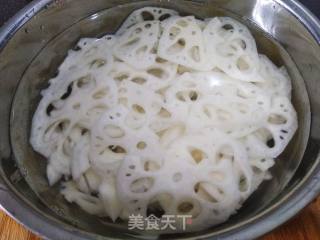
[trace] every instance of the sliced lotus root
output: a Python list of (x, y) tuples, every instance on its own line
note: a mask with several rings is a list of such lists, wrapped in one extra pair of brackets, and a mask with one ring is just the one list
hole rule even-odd
[[(217, 146), (226, 144), (228, 137), (217, 132), (216, 138), (208, 143), (207, 133), (196, 134), (185, 137), (181, 137), (172, 144), (168, 154), (164, 158), (164, 164), (158, 165), (156, 160), (153, 164), (153, 170), (146, 171), (145, 164), (141, 164), (142, 160), (139, 156), (125, 158), (119, 170), (117, 187), (121, 201), (127, 206), (129, 211), (138, 214), (146, 216), (151, 212), (162, 212), (162, 214), (185, 215), (190, 214), (196, 227), (204, 227), (205, 223), (209, 220), (219, 223), (227, 218), (240, 203), (242, 192), (243, 176), (246, 176), (250, 188), (250, 174), (249, 163), (246, 163), (247, 169), (238, 169), (236, 165), (231, 166), (233, 161), (240, 162), (246, 158), (245, 152), (242, 146), (238, 150), (236, 143), (232, 143), (235, 151), (234, 160), (229, 156), (226, 155), (224, 160), (217, 163), (218, 151), (213, 150), (216, 142), (221, 142)], [(244, 175), (235, 176), (228, 174), (229, 171), (238, 171)], [(243, 197), (247, 196), (250, 189), (245, 189)], [(208, 129), (209, 135), (212, 136), (212, 130)], [(222, 136), (225, 140), (220, 141)], [(167, 157), (171, 161), (166, 161)], [(195, 163), (197, 168), (193, 167)]]
[[(51, 89), (47, 89), (47, 95), (43, 97), (34, 115), (30, 141), (35, 149), (36, 150), (46, 156), (49, 156), (56, 147), (58, 143), (64, 140), (69, 134), (71, 130), (75, 125), (79, 125), (84, 130), (89, 129), (95, 120), (103, 112), (110, 107), (116, 104), (118, 100), (116, 86), (112, 79), (105, 77), (103, 82), (102, 76), (97, 75), (95, 76), (89, 75), (77, 79), (70, 84), (59, 98), (50, 97)], [(82, 101), (85, 95), (87, 101)]]
[(202, 32), (194, 17), (192, 15), (187, 17), (173, 17), (168, 20), (163, 26), (164, 27), (162, 35), (159, 42), (158, 55), (162, 58), (175, 63), (197, 70), (210, 70), (210, 66), (206, 63), (208, 63), (205, 52), (206, 52), (203, 41)]
[(57, 77), (50, 80), (51, 85), (58, 84), (57, 88), (54, 89), (59, 93), (59, 89), (61, 85), (64, 86), (68, 85), (72, 81), (76, 78), (90, 73), (91, 72), (101, 72), (108, 73), (111, 69), (113, 64), (112, 49), (115, 42), (115, 37), (108, 35), (99, 39), (90, 39), (86, 38), (80, 40), (74, 50), (69, 50), (67, 57), (63, 63), (59, 66)]
[(260, 82), (264, 80), (259, 76), (258, 71), (257, 63), (259, 59), (254, 39), (246, 26), (228, 17), (217, 17), (210, 20), (203, 32), (203, 36), (206, 50), (207, 50), (208, 57), (211, 61), (211, 68), (217, 67), (219, 68), (232, 77), (249, 82)]
[(258, 83), (258, 86), (267, 91), (273, 94), (280, 96), (285, 96), (291, 99), (291, 92), (292, 88), (290, 79), (286, 70), (284, 67), (280, 68), (276, 67), (265, 55), (260, 55), (259, 57), (260, 63), (259, 61), (260, 67), (260, 74), (264, 81), (263, 83)]
[(111, 75), (118, 84), (122, 82), (130, 81), (139, 85), (146, 86), (144, 87), (148, 88), (153, 91), (161, 90), (169, 85), (176, 75), (177, 69), (177, 65), (160, 59), (156, 59), (156, 62), (149, 67), (145, 70), (139, 70), (135, 69), (127, 64), (122, 62), (115, 62)]
[[(62, 139), (67, 135), (69, 130), (88, 113), (89, 109), (92, 109), (90, 113), (96, 112), (114, 103), (117, 94), (115, 86), (112, 81), (105, 81), (109, 78), (105, 75), (112, 67), (113, 59), (107, 44), (109, 40), (92, 40), (84, 39), (79, 42), (80, 50), (76, 51), (71, 51), (62, 65), (60, 66), (58, 76), (50, 80), (50, 87), (41, 92), (43, 97), (35, 113), (31, 133), (31, 142), (34, 148), (39, 152), (48, 157), (56, 146), (58, 139)], [(92, 94), (92, 99), (83, 104), (83, 95), (87, 96)], [(100, 56), (106, 59), (101, 61)], [(108, 98), (108, 104), (104, 101)], [(50, 133), (55, 133), (50, 137)], [(73, 69), (72, 64), (76, 65)]]
[(253, 156), (262, 156), (268, 158), (276, 158), (286, 147), (293, 136), (298, 126), (296, 113), (290, 101), (285, 97), (275, 97), (272, 102), (272, 105), (269, 113), (264, 125), (255, 132), (247, 137), (246, 142), (249, 154)]
[(156, 50), (160, 33), (160, 26), (159, 21), (146, 21), (135, 25), (130, 28), (122, 35), (118, 38), (116, 43), (113, 48), (113, 52), (114, 56), (118, 58), (137, 69), (145, 69), (155, 63), (156, 57)]
[(175, 16), (179, 14), (175, 11), (171, 9), (162, 8), (156, 7), (143, 7), (145, 8), (138, 9), (134, 11), (129, 15), (116, 33), (116, 35), (122, 35), (132, 26), (145, 21), (151, 21), (156, 20), (163, 21), (171, 17), (171, 16)]
[[(194, 129), (202, 129), (203, 127), (212, 126), (218, 127), (235, 137), (246, 136), (259, 127), (270, 108), (271, 100), (271, 96), (265, 94), (256, 87), (249, 83), (244, 83), (229, 79), (218, 73), (208, 73), (204, 74), (200, 73), (185, 73), (176, 80), (166, 92), (165, 97), (168, 106), (167, 108), (172, 115), (180, 117), (180, 121), (186, 122), (187, 128)], [(243, 89), (250, 90), (249, 92), (244, 92)]]
[[(151, 156), (154, 154), (161, 155), (161, 149), (158, 145), (158, 136), (154, 133), (145, 127), (138, 129), (131, 128), (130, 118), (127, 118), (130, 112), (130, 111), (123, 106), (119, 106), (106, 112), (97, 123), (92, 133), (92, 145), (90, 155), (91, 162), (93, 165), (98, 167), (97, 171), (111, 172), (115, 172), (125, 157), (125, 156), (135, 154), (146, 157)], [(99, 166), (104, 166), (100, 171)]]
[(102, 203), (100, 199), (98, 198), (82, 192), (77, 189), (76, 185), (74, 182), (70, 181), (63, 184), (63, 189), (61, 193), (65, 198), (68, 202), (73, 202), (79, 205), (82, 209), (90, 214), (98, 215), (101, 216), (105, 216), (106, 214)]
[(102, 177), (100, 177), (96, 171), (95, 171), (90, 167), (87, 171), (83, 173), (76, 183), (77, 183), (77, 187), (80, 191), (88, 194), (97, 195), (99, 190), (99, 187), (102, 181)]
[(110, 218), (114, 221), (118, 218), (121, 213), (123, 207), (122, 206), (117, 195), (115, 178), (110, 176), (105, 178), (104, 179), (99, 187), (99, 197), (101, 200), (105, 209), (105, 211)]
[[(247, 28), (231, 18), (215, 18), (202, 21), (192, 16), (180, 17), (175, 11), (161, 8), (148, 7), (134, 11), (115, 35), (107, 35), (99, 39), (89, 38), (81, 39), (62, 64), (56, 77), (50, 80), (50, 86), (41, 93), (43, 97), (34, 115), (30, 141), (34, 149), (48, 158), (47, 175), (50, 186), (62, 179), (71, 179), (63, 184), (62, 193), (67, 201), (75, 203), (88, 213), (109, 218), (115, 222), (118, 218), (128, 219), (131, 214), (160, 217), (165, 215), (184, 216), (191, 215), (192, 225), (187, 225), (187, 231), (200, 230), (226, 221), (264, 180), (272, 178), (268, 170), (275, 164), (275, 158), (285, 149), (297, 129), (297, 115), (290, 101), (291, 89), (290, 79), (284, 68), (278, 68), (265, 55), (258, 55), (254, 40)], [(184, 232), (181, 218), (175, 217), (177, 232)]]
[[(130, 122), (132, 128), (140, 128), (144, 125), (146, 125), (150, 122), (150, 118), (155, 115), (160, 111), (162, 103), (162, 96), (152, 91), (145, 87), (132, 82), (122, 82), (119, 87), (119, 100), (121, 104), (127, 107), (130, 111), (127, 117)], [(150, 99), (150, 101), (146, 101), (146, 99)]]

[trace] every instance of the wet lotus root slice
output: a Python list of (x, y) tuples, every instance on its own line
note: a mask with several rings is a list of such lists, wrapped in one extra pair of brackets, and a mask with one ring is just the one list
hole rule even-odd
[(116, 33), (116, 35), (121, 35), (129, 29), (129, 28), (138, 23), (146, 21), (150, 21), (157, 20), (162, 21), (172, 16), (175, 16), (179, 14), (175, 11), (171, 9), (162, 8), (154, 7), (143, 7), (145, 8), (138, 9), (133, 12), (129, 15)]
[(155, 63), (156, 59), (156, 49), (158, 45), (158, 41), (160, 33), (160, 25), (159, 21), (146, 21), (137, 24), (131, 27), (122, 35), (117, 39), (117, 43), (114, 45), (113, 52), (114, 56), (125, 62), (130, 65), (137, 69), (145, 69)]
[(204, 42), (201, 29), (192, 15), (187, 17), (173, 17), (167, 20), (166, 24), (163, 25), (163, 32), (159, 42), (158, 55), (162, 58), (167, 60), (190, 68), (196, 70), (210, 70), (206, 56), (206, 51), (204, 46)]
[(255, 41), (247, 27), (232, 19), (227, 17), (217, 17), (210, 20), (203, 31), (203, 35), (205, 46), (211, 66), (219, 68), (230, 76), (244, 81), (253, 82), (260, 82), (264, 80), (257, 74), (258, 70), (257, 62), (259, 60), (257, 51)]

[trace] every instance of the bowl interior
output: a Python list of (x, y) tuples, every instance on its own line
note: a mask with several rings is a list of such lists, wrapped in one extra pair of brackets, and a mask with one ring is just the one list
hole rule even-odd
[[(36, 208), (44, 214), (58, 220), (61, 224), (74, 226), (84, 231), (105, 236), (117, 236), (130, 239), (144, 235), (149, 235), (149, 233), (134, 233), (127, 231), (127, 224), (121, 221), (114, 223), (107, 219), (103, 219), (87, 214), (74, 204), (67, 203), (59, 193), (59, 186), (49, 187), (46, 176), (46, 160), (34, 151), (29, 143), (31, 120), (40, 99), (40, 91), (48, 85), (47, 81), (55, 75), (58, 67), (66, 56), (67, 50), (75, 46), (76, 42), (82, 37), (99, 37), (109, 33), (113, 33), (133, 10), (145, 6), (159, 6), (175, 9), (183, 15), (194, 15), (201, 19), (216, 16), (231, 16), (246, 24), (251, 30), (256, 40), (259, 52), (266, 55), (279, 66), (286, 65), (293, 84), (292, 100), (298, 114), (299, 126), (297, 132), (284, 153), (277, 159), (276, 164), (271, 171), (273, 176), (272, 180), (265, 181), (253, 195), (248, 199), (240, 210), (226, 222), (218, 226), (201, 232), (177, 234), (169, 238), (198, 236), (207, 233), (214, 235), (228, 232), (247, 222), (253, 221), (256, 216), (266, 210), (271, 210), (275, 204), (299, 181), (314, 163), (315, 150), (309, 151), (304, 155), (308, 140), (311, 120), (308, 91), (312, 105), (314, 101), (314, 95), (310, 96), (310, 89), (314, 75), (308, 77), (308, 71), (304, 67), (306, 63), (313, 62), (311, 56), (318, 57), (319, 49), (313, 52), (310, 48), (318, 46), (310, 44), (312, 37), (303, 27), (300, 22), (280, 5), (271, 1), (269, 6), (259, 6), (260, 1), (256, 1), (256, 5), (251, 5), (252, 1), (219, 1), (104, 1), (96, 1), (92, 6), (81, 0), (81, 4), (77, 1), (68, 1), (49, 5), (23, 26), (10, 41), (0, 56), (6, 57), (4, 62), (0, 62), (0, 72), (1, 82), (14, 78), (8, 86), (7, 98), (13, 100), (11, 108), (6, 110), (8, 120), (10, 110), (10, 127), (6, 133), (10, 136), (12, 156), (2, 163), (2, 168), (6, 177), (22, 197), (27, 199)], [(267, 19), (268, 10), (272, 11), (277, 26), (270, 29), (262, 20)], [(297, 54), (307, 50), (311, 52), (309, 59), (302, 58)], [(297, 25), (297, 28), (288, 28), (288, 23)], [(17, 167), (23, 178), (13, 176), (18, 175)], [(300, 164), (299, 172), (293, 177)], [(303, 50), (304, 45), (309, 49)], [(298, 45), (296, 38), (300, 41)]]

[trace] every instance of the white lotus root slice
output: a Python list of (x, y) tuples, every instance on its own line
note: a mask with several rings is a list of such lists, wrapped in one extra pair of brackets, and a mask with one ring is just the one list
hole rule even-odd
[[(55, 91), (51, 89), (52, 85), (47, 89), (34, 115), (30, 141), (34, 148), (45, 156), (48, 157), (56, 148), (58, 143), (62, 141), (66, 138), (73, 127), (78, 124), (84, 129), (88, 129), (98, 116), (108, 108), (117, 103), (117, 89), (114, 81), (102, 75), (93, 75), (89, 74), (73, 80), (68, 87), (59, 89), (59, 91)], [(87, 101), (83, 101), (83, 96), (88, 97)]]
[(265, 121), (264, 125), (255, 132), (247, 137), (246, 144), (248, 149), (248, 153), (253, 156), (262, 156), (268, 158), (276, 158), (286, 147), (293, 136), (298, 126), (297, 115), (290, 101), (285, 97), (274, 97), (271, 108), (267, 118)]
[(261, 77), (265, 80), (261, 83), (257, 83), (259, 87), (260, 87), (273, 94), (280, 96), (285, 96), (291, 99), (291, 93), (292, 87), (290, 79), (288, 74), (285, 68), (283, 67), (279, 68), (274, 64), (273, 64), (269, 58), (264, 55), (260, 55), (259, 57), (260, 73)]
[(89, 134), (86, 130), (80, 139), (76, 142), (75, 141), (75, 145), (72, 150), (71, 168), (71, 172), (73, 179), (78, 180), (90, 167), (89, 159), (89, 155), (90, 139)]
[(104, 172), (104, 174), (116, 173), (119, 167), (126, 155), (137, 154), (141, 156), (157, 154), (159, 157), (161, 154), (161, 149), (158, 145), (158, 136), (146, 127), (135, 129), (131, 127), (133, 125), (129, 122), (133, 119), (128, 118), (129, 111), (123, 106), (118, 106), (106, 112), (97, 123), (92, 132), (92, 145), (90, 155), (91, 162), (94, 168), (99, 172)]
[[(152, 117), (157, 114), (160, 110), (162, 102), (162, 96), (148, 89), (133, 82), (122, 82), (119, 87), (119, 95), (120, 103), (127, 107), (130, 111), (127, 117), (127, 123), (133, 128), (140, 128), (144, 125), (148, 125)], [(147, 98), (150, 101), (146, 101)]]
[(248, 82), (260, 82), (264, 80), (259, 76), (258, 71), (257, 63), (259, 60), (257, 51), (255, 41), (247, 27), (232, 19), (227, 17), (216, 17), (209, 21), (203, 32), (203, 36), (206, 50), (208, 55), (208, 59), (210, 59), (212, 68), (217, 67), (222, 70), (230, 76)]
[[(95, 72), (99, 71), (107, 74), (112, 67), (113, 63), (112, 48), (115, 42), (116, 42), (116, 38), (110, 35), (107, 35), (99, 39), (93, 39), (85, 38), (80, 40), (74, 50), (69, 50), (67, 57), (64, 61), (59, 67), (58, 72), (59, 73), (57, 77), (50, 80), (51, 85), (54, 85), (55, 83), (68, 85), (72, 79), (72, 78), (81, 77), (81, 74), (87, 74), (91, 71)], [(59, 87), (55, 90), (59, 92)]]
[(96, 197), (86, 194), (80, 191), (79, 190), (76, 186), (76, 184), (72, 181), (63, 184), (64, 189), (60, 192), (65, 198), (68, 202), (73, 202), (77, 204), (85, 211), (91, 214), (101, 216), (106, 216), (103, 205), (100, 199)]
[(127, 64), (122, 62), (115, 62), (115, 63), (111, 72), (111, 76), (115, 79), (117, 83), (124, 81), (130, 81), (143, 86), (150, 89), (156, 91), (169, 85), (176, 75), (177, 69), (177, 65), (157, 58), (155, 63), (149, 66), (147, 69), (143, 70), (134, 69), (134, 68)]
[(134, 11), (129, 15), (116, 33), (116, 35), (121, 35), (127, 31), (132, 26), (142, 22), (147, 21), (157, 20), (162, 21), (169, 18), (169, 17), (178, 15), (179, 14), (175, 11), (171, 9), (162, 8), (156, 7), (143, 7), (145, 8), (138, 9)]
[(113, 48), (113, 54), (118, 58), (137, 69), (146, 69), (151, 65), (155, 63), (156, 57), (156, 50), (160, 33), (160, 26), (159, 21), (144, 21), (146, 22), (139, 23), (131, 27), (122, 35), (118, 38), (116, 43)]
[(77, 183), (77, 188), (82, 192), (88, 194), (97, 194), (99, 190), (99, 186), (100, 186), (102, 181), (102, 177), (100, 177), (96, 171), (95, 171), (90, 167), (87, 171), (83, 173), (81, 177), (77, 180), (76, 185)]
[(210, 66), (208, 64), (205, 52), (206, 52), (203, 39), (202, 32), (194, 17), (192, 15), (187, 17), (173, 17), (167, 20), (167, 21), (163, 26), (163, 32), (159, 42), (158, 55), (162, 58), (175, 63), (197, 70), (210, 70)]
[[(47, 174), (50, 186), (51, 185), (55, 184), (63, 175), (68, 177), (71, 173), (75, 178), (75, 179), (79, 178), (82, 173), (86, 171), (89, 167), (87, 151), (88, 151), (88, 147), (87, 143), (88, 135), (87, 131), (80, 127), (74, 126), (76, 127), (72, 128), (67, 136), (59, 141), (56, 146), (54, 151), (50, 154), (49, 159), (48, 157), (49, 162), (47, 166)], [(80, 150), (75, 156), (74, 152), (78, 150), (81, 145), (83, 148), (81, 152), (83, 155), (79, 158)], [(79, 165), (78, 164), (75, 170), (74, 166), (74, 158), (77, 158), (76, 161)]]
[(105, 210), (108, 216), (114, 221), (118, 218), (121, 213), (123, 207), (121, 204), (117, 195), (115, 178), (110, 176), (104, 179), (99, 187), (99, 196), (101, 199)]
[[(56, 141), (62, 137), (59, 129), (63, 123), (64, 132), (67, 133), (66, 125), (71, 129), (73, 124), (78, 121), (72, 122), (75, 117), (75, 112), (79, 113), (85, 111), (81, 106), (86, 105), (90, 108), (90, 104), (98, 106), (102, 106), (106, 104), (104, 100), (108, 98), (108, 104), (110, 104), (116, 96), (111, 94), (116, 93), (112, 81), (105, 81), (108, 73), (111, 69), (113, 64), (113, 58), (110, 50), (105, 46), (107, 40), (94, 40), (83, 39), (78, 44), (83, 47), (76, 51), (70, 51), (67, 57), (60, 67), (57, 77), (50, 80), (50, 86), (45, 90), (41, 92), (42, 99), (34, 115), (30, 141), (35, 149), (47, 158), (56, 146)], [(97, 100), (82, 104), (82, 94), (89, 95), (91, 91), (99, 92), (99, 87), (102, 91), (106, 91), (106, 96), (99, 95)], [(50, 133), (55, 132), (53, 138), (43, 139), (46, 132)]]
[[(221, 222), (228, 218), (234, 211), (239, 206), (239, 202), (250, 194), (251, 190), (251, 172), (244, 147), (240, 145), (226, 135), (214, 130), (208, 129), (207, 132), (200, 133), (178, 138), (169, 148), (169, 152), (165, 155), (163, 165), (157, 161), (153, 161), (153, 165), (149, 163), (153, 168), (146, 170), (146, 166), (141, 157), (134, 156), (126, 158), (121, 165), (118, 175), (118, 182), (117, 187), (120, 198), (124, 205), (127, 206), (129, 211), (146, 216), (156, 205), (163, 213), (175, 215), (184, 214), (189, 214), (193, 216), (193, 227), (198, 228), (204, 228), (208, 220), (212, 221), (216, 224)], [(237, 172), (234, 176), (230, 171)], [(226, 143), (230, 147), (228, 150)]]
[[(214, 126), (221, 129), (235, 137), (245, 136), (256, 130), (265, 117), (270, 108), (271, 100), (271, 96), (265, 94), (252, 84), (238, 81), (225, 77), (223, 74), (210, 72), (211, 73), (185, 73), (176, 79), (166, 93), (166, 97), (169, 107), (167, 107), (174, 116), (179, 116), (181, 121), (185, 122), (188, 129), (201, 129), (210, 126)], [(243, 91), (243, 89), (250, 90), (249, 92)]]

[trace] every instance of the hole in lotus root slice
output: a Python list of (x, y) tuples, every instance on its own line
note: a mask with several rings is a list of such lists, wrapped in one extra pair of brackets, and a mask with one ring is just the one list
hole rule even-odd
[(113, 138), (120, 138), (124, 136), (125, 135), (125, 131), (120, 127), (112, 124), (107, 124), (109, 125), (105, 125), (103, 129), (105, 134), (110, 137)]
[[(122, 45), (122, 48), (128, 47), (134, 45), (140, 41), (140, 38), (138, 37), (136, 38), (135, 38), (129, 41)], [(140, 28), (136, 29), (136, 33), (137, 31), (137, 30)]]
[(190, 58), (194, 60), (194, 62), (200, 62), (201, 58), (200, 60), (200, 51), (199, 46), (194, 46), (190, 48), (189, 51), (189, 56), (192, 57)]
[(142, 141), (138, 142), (136, 146), (138, 150), (139, 149), (142, 150), (146, 148), (147, 146), (146, 142)]
[(283, 116), (279, 114), (271, 114), (268, 118), (268, 122), (275, 125), (280, 125), (285, 124), (287, 123), (287, 119)]
[(248, 179), (243, 175), (241, 175), (239, 179), (239, 184), (238, 182), (239, 189), (241, 192), (245, 192), (248, 191), (249, 187)]
[(103, 88), (93, 93), (93, 96), (92, 94), (93, 99), (97, 99), (95, 100), (101, 99), (107, 96), (109, 92), (109, 88), (108, 87), (104, 87), (106, 88)]
[(146, 29), (152, 28), (150, 27), (153, 26), (149, 23), (148, 23), (144, 25)]
[(129, 169), (134, 170), (135, 169), (135, 165), (129, 165)]
[(269, 148), (273, 148), (275, 145), (275, 143), (274, 138), (270, 138), (272, 139), (268, 139), (266, 143), (266, 144)]
[(201, 208), (199, 202), (195, 199), (193, 199), (189, 198), (191, 199), (186, 199), (179, 202), (177, 206), (177, 213), (180, 214), (187, 215), (191, 215), (193, 219), (194, 218), (198, 217), (201, 212)]
[(117, 153), (122, 154), (127, 153), (125, 149), (123, 147), (116, 145), (111, 145), (107, 147), (109, 148), (108, 149), (112, 151), (113, 153)]
[(176, 54), (181, 52), (185, 49), (186, 43), (184, 39), (179, 39), (167, 49), (167, 53), (170, 55)]
[(224, 161), (228, 160), (229, 161), (233, 161), (234, 159), (234, 152), (232, 147), (227, 145), (222, 145), (224, 146), (221, 146), (217, 152), (216, 159), (217, 163), (220, 163), (220, 161)]
[(77, 45), (73, 47), (72, 50), (76, 52), (80, 51), (81, 50), (83, 49), (79, 46)]
[(54, 105), (51, 103), (47, 106), (46, 111), (47, 116), (51, 116), (51, 114), (55, 109)]
[(169, 118), (173, 115), (166, 109), (167, 108), (161, 107), (160, 112), (159, 110), (158, 116), (162, 118)]
[(199, 98), (199, 94), (195, 91), (190, 91), (189, 93), (189, 97), (191, 101), (195, 101)]
[(227, 31), (234, 30), (234, 27), (230, 24), (225, 24), (220, 28), (222, 28)]
[(176, 93), (176, 97), (179, 101), (186, 102), (188, 98), (188, 96), (186, 96), (186, 93), (182, 91), (180, 91)]
[(113, 78), (118, 81), (122, 81), (129, 78), (129, 74), (127, 73), (120, 73), (118, 74)]
[(157, 57), (156, 60), (156, 62), (162, 64), (160, 63), (165, 63), (168, 61), (160, 57)]
[(136, 193), (145, 193), (147, 192), (153, 187), (154, 183), (154, 179), (151, 177), (143, 177), (138, 179), (137, 179), (133, 181), (130, 185), (130, 188), (131, 192)]
[(144, 108), (141, 106), (137, 104), (133, 104), (132, 107), (133, 111), (139, 114), (145, 114), (146, 113)]
[(89, 63), (91, 69), (95, 69), (93, 68), (97, 69), (102, 67), (107, 64), (107, 60), (103, 59), (96, 59), (92, 61), (91, 60), (90, 65)]
[(257, 130), (253, 133), (261, 142), (262, 142), (266, 144), (269, 148), (273, 148), (275, 145), (275, 141), (272, 134), (269, 129), (265, 128), (261, 128)]
[(71, 82), (68, 86), (66, 91), (60, 98), (61, 100), (65, 100), (66, 99), (71, 95), (73, 88), (73, 82)]
[(90, 130), (86, 128), (80, 127), (81, 131), (81, 135), (83, 136), (91, 132), (90, 131)]
[(199, 164), (202, 160), (207, 159), (208, 159), (208, 155), (205, 152), (198, 148), (193, 147), (189, 147), (189, 152), (196, 164)]
[(147, 70), (147, 73), (157, 78), (161, 79), (165, 79), (169, 76), (168, 75), (165, 70), (164, 70), (160, 68), (151, 68)]
[(250, 65), (248, 61), (245, 57), (239, 57), (236, 64), (238, 69), (241, 71), (248, 71), (250, 69)]
[(194, 207), (193, 203), (191, 202), (185, 201), (183, 202), (182, 202), (179, 204), (177, 209), (179, 213), (187, 214), (188, 213), (192, 211)]
[(69, 128), (70, 124), (70, 120), (66, 119), (62, 119), (64, 120), (60, 120), (53, 123), (45, 130), (44, 134), (45, 139), (51, 139), (52, 136), (56, 134), (61, 134), (63, 133)]
[(144, 21), (150, 21), (155, 20), (154, 15), (148, 11), (142, 11), (141, 15)]
[(160, 200), (157, 200), (150, 202), (147, 207), (147, 217), (151, 216), (152, 215), (158, 217), (156, 218), (161, 218), (165, 213), (165, 211), (161, 205), (159, 201)]
[(134, 77), (131, 81), (137, 84), (142, 85), (146, 83), (147, 81), (145, 78), (141, 77)]
[(86, 114), (87, 116), (88, 117), (94, 119), (97, 117), (101, 116), (101, 114), (102, 114), (109, 108), (106, 105), (100, 104), (98, 105), (97, 105), (88, 110)]
[(90, 74), (82, 77), (81, 77), (74, 82), (76, 82), (76, 86), (80, 89), (88, 88), (96, 85), (95, 80)]
[(159, 21), (163, 21), (171, 17), (172, 15), (168, 13), (166, 13), (164, 14), (159, 17)]
[(151, 160), (147, 159), (142, 161), (143, 163), (143, 169), (147, 172), (151, 172), (158, 171), (161, 167), (161, 166), (158, 162)]

